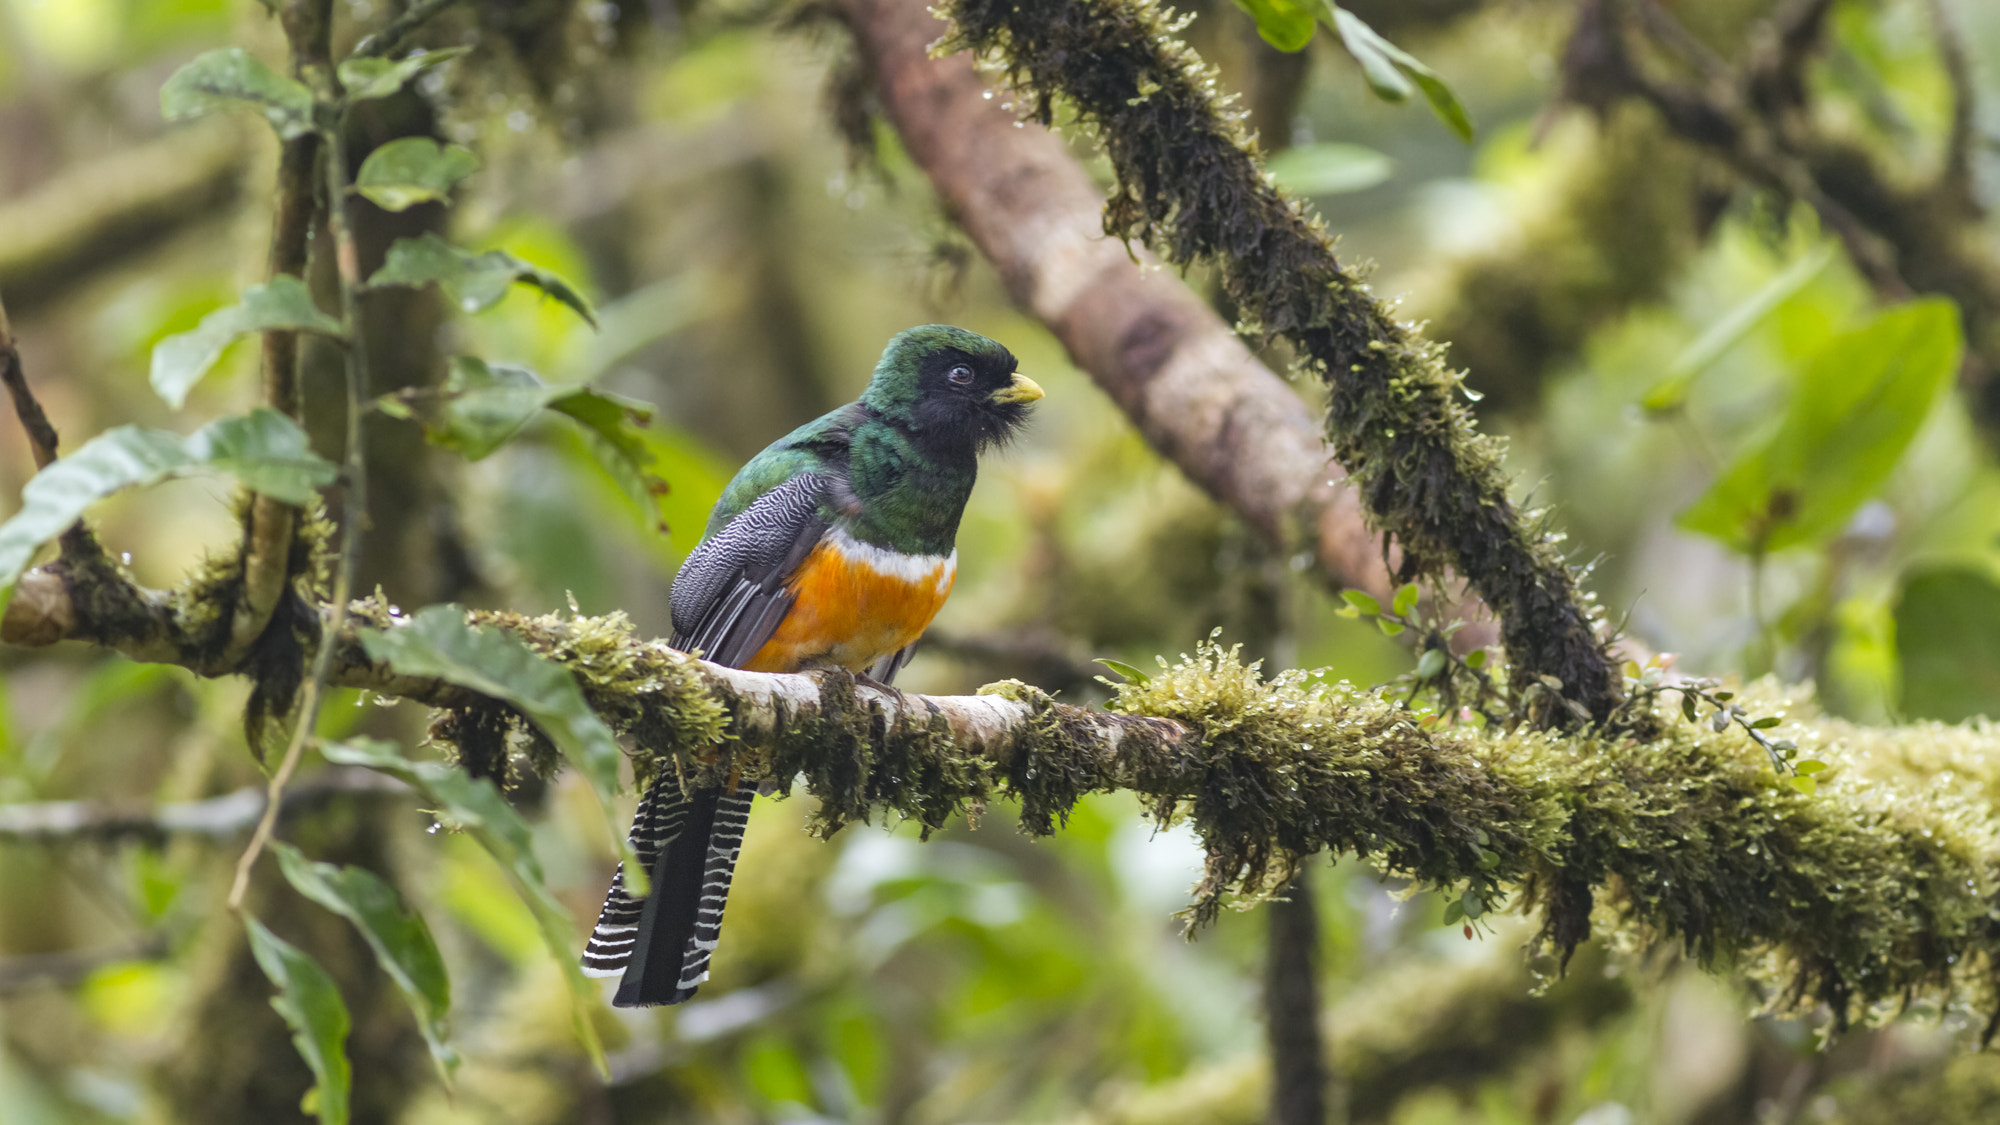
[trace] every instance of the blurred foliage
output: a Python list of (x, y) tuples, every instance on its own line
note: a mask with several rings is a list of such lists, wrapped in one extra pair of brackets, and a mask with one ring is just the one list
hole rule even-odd
[[(537, 372), (540, 384), (496, 376), (494, 410), (410, 419), (490, 456), (422, 462), (440, 499), (416, 523), (475, 604), (527, 613), (624, 610), (644, 635), (667, 632), (666, 586), (733, 467), (773, 437), (856, 393), (890, 332), (944, 318), (1004, 340), (1050, 395), (1025, 441), (986, 470), (961, 532), (961, 575), (939, 630), (1154, 666), (1151, 656), (1254, 630), (1274, 591), (1284, 615), (1274, 661), (1376, 684), (1412, 671), (1419, 659), (1303, 581), (1160, 461), (962, 245), (885, 128), (878, 165), (854, 168), (819, 100), (834, 50), (780, 31), (777, 5), (620, 1), (457, 5), (420, 43), (473, 50), (416, 80), (437, 136), (382, 146), (370, 190), (466, 250), (433, 261), (482, 309), (395, 347)], [(2000, 677), (2000, 467), (1949, 379), (1947, 311), (1932, 305), (1927, 379), (1890, 377), (1912, 348), (1869, 343), (1886, 313), (1808, 213), (1725, 180), (1642, 117), (1551, 110), (1573, 6), (1531, 2), (1245, 6), (1304, 13), (1306, 76), (1288, 113), (1257, 123), (1272, 148), (1300, 145), (1273, 174), (1319, 204), (1347, 256), (1378, 259), (1374, 288), (1424, 310), (1501, 406), (1517, 503), (1552, 510), (1612, 615), (1690, 672), (1779, 674), (1816, 685), (1822, 705), (1857, 722), (1991, 715)], [(592, 1003), (548, 948), (579, 943), (616, 855), (581, 771), (499, 795), (483, 782), (389, 805), (363, 856), (334, 856), (324, 824), (280, 831), (310, 855), (374, 875), (422, 919), (451, 975), (449, 1039), (463, 1058), (454, 1095), (440, 1085), (403, 992), (348, 983), (380, 970), (345, 920), (270, 914), (273, 938), (325, 962), (351, 1006), (357, 1122), (1248, 1121), (1261, 1119), (1260, 915), (1229, 912), (1191, 944), (1172, 917), (1202, 873), (1199, 843), (1122, 795), (1088, 797), (1055, 836), (1030, 842), (1003, 806), (918, 844), (913, 826), (853, 826), (826, 843), (806, 836), (810, 801), (758, 802), (712, 981), (682, 1009), (620, 1013)], [(1437, 922), (1464, 900), (1413, 895), (1352, 857), (1310, 865), (1326, 943), (1320, 984), (1346, 1120), (1519, 1122), (1988, 1121), (1996, 1089), (1987, 1056), (1951, 1057), (1979, 1028), (1949, 1010), (1816, 1048), (1813, 1022), (1743, 1021), (1771, 997), (1735, 995), (1651, 948), (1589, 949), (1536, 1000), (1511, 919), (1473, 942)], [(295, 1110), (310, 1081), (222, 903), (235, 842), (180, 835), (137, 846), (0, 844), (0, 1123), (170, 1122), (265, 1058), (274, 1121)], [(223, 346), (241, 295), (262, 277), (275, 140), (247, 115), (221, 122), (244, 184), (13, 305), (31, 378), (71, 451), (117, 426), (170, 438), (257, 406), (254, 346)], [(158, 117), (161, 83), (200, 52), (233, 44), (276, 66), (282, 36), (252, 0), (0, 0), (0, 206), (150, 140), (182, 138)], [(262, 782), (240, 732), (243, 687), (76, 650), (0, 650), (0, 801), (187, 801)], [(1814, 112), (1911, 168), (1938, 161), (1953, 99), (1924, 0), (1839, 0), (1829, 47), (1804, 70)], [(141, 579), (165, 587), (236, 534), (224, 490), (206, 476), (111, 499), (94, 510), (107, 545)], [(1675, 516), (1724, 491), (1769, 514), (1775, 478), (1724, 488), (1780, 448), (1812, 450), (1792, 485), (1828, 491), (1809, 526), (1745, 554), (1741, 521), (1678, 527)], [(1252, 44), (1266, 20), (1207, 1), (1188, 33), (1235, 89), (1257, 90), (1274, 66)], [(902, 685), (947, 692), (1026, 672), (990, 647), (920, 655)], [(190, 331), (219, 337), (178, 414), (146, 387), (154, 345)], [(1986, 4), (1947, 0), (1987, 107), (2000, 99), (2000, 13)], [(343, 696), (322, 729), (418, 743), (421, 715)], [(1721, 50), (1771, 4), (1683, 0), (1676, 13)], [(1420, 109), (1379, 100), (1398, 85), (1480, 124), (1469, 148)], [(32, 463), (18, 431), (0, 425), (0, 495), (19, 496)], [(1941, 750), (1906, 769), (1947, 789), (1992, 771)], [(588, 382), (619, 417), (556, 418), (540, 408)], [(339, 2), (337, 51), (400, 4)], [(1981, 201), (2000, 204), (2000, 155), (1976, 154)], [(496, 835), (500, 854), (434, 827), (434, 816)], [(577, 1019), (604, 1042), (610, 1080), (593, 1075)], [(1875, 390), (1838, 428), (1814, 411)], [(315, 1033), (311, 981), (293, 977), (294, 1006)], [(633, 429), (627, 401), (657, 404), (650, 427)], [(372, 1043), (409, 1054), (415, 1066), (383, 1067)], [(1681, 389), (1670, 410), (1646, 409), (1663, 382)]]

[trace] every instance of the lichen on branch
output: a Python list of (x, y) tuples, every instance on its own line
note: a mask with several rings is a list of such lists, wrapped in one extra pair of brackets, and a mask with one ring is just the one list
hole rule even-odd
[[(641, 780), (668, 769), (691, 785), (771, 778), (787, 789), (802, 777), (821, 833), (894, 815), (934, 828), (993, 799), (1019, 800), (1024, 831), (1050, 834), (1086, 793), (1131, 790), (1157, 820), (1190, 824), (1209, 854), (1190, 914), (1199, 923), (1233, 897), (1253, 902), (1282, 886), (1308, 856), (1353, 853), (1414, 884), (1540, 916), (1542, 938), (1564, 954), (1595, 932), (1617, 943), (1676, 942), (1707, 967), (1753, 980), (1776, 1013), (1830, 1012), (1836, 1026), (1888, 1018), (1907, 1006), (1998, 1014), (2000, 845), (1992, 807), (2000, 786), (2000, 730), (1988, 723), (1862, 728), (1818, 715), (1810, 703), (1765, 682), (1735, 696), (1754, 714), (1785, 717), (1772, 733), (1796, 741), (1801, 757), (1828, 762), (1815, 796), (1796, 792), (1739, 724), (1718, 733), (1667, 708), (1645, 716), (1654, 737), (1434, 724), (1382, 694), (1295, 671), (1270, 678), (1214, 645), (1119, 688), (1107, 711), (1066, 705), (1011, 680), (962, 697), (915, 696), (832, 672), (783, 675), (724, 668), (634, 635), (626, 618), (472, 612), (473, 626), (505, 630), (574, 675), (592, 709), (622, 738)], [(491, 736), (496, 720), (528, 736), (529, 768), (555, 769), (554, 753), (533, 753), (536, 736), (492, 699), (435, 678), (402, 674), (368, 657), (357, 630), (400, 628), (410, 620), (375, 598), (355, 603), (337, 635), (327, 682), (439, 708), (434, 735), (449, 753), (464, 716), (489, 709), (473, 726)], [(103, 640), (95, 603), (64, 603), (64, 585), (32, 572), (23, 580), (38, 596), (9, 608), (6, 637), (50, 643), (61, 621), (73, 637)], [(218, 675), (188, 631), (147, 625), (121, 651)], [(178, 597), (133, 589), (130, 604), (167, 618)]]
[[(1058, 99), (1097, 131), (1118, 178), (1104, 214), (1108, 234), (1146, 242), (1175, 264), (1214, 263), (1234, 305), (1261, 331), (1290, 340), (1303, 364), (1331, 388), (1326, 430), (1337, 458), (1354, 478), (1374, 523), (1395, 535), (1404, 550), (1404, 577), (1437, 576), (1450, 566), (1501, 616), (1504, 644), (1517, 668), (1562, 680), (1564, 693), (1596, 721), (1607, 720), (1619, 701), (1619, 680), (1598, 635), (1598, 617), (1547, 531), (1517, 511), (1508, 497), (1497, 442), (1478, 433), (1466, 405), (1460, 375), (1444, 366), (1441, 347), (1397, 320), (1358, 277), (1340, 266), (1324, 228), (1264, 177), (1240, 110), (1218, 91), (1215, 72), (1177, 39), (1174, 19), (1146, 0), (956, 0), (942, 9), (958, 26), (946, 47), (972, 49), (996, 59), (1034, 118), (1052, 123)], [(1571, 721), (1560, 709), (1547, 717)]]
[(728, 670), (631, 636), (624, 619), (474, 614), (475, 621), (506, 628), (577, 674), (594, 708), (632, 743), (640, 774), (671, 768), (692, 785), (729, 777), (803, 779), (821, 832), (894, 814), (936, 829), (955, 813), (1001, 797), (1021, 801), (1024, 831), (1049, 834), (1086, 793), (1131, 790), (1157, 820), (1190, 824), (1209, 854), (1190, 914), (1199, 923), (1233, 896), (1253, 901), (1284, 885), (1306, 856), (1354, 852), (1388, 873), (1454, 894), (1473, 889), (1492, 907), (1509, 898), (1542, 922), (1542, 937), (1564, 954), (1596, 930), (1619, 942), (1674, 941), (1705, 966), (1752, 979), (1775, 1011), (1797, 1014), (1825, 1007), (1839, 1026), (1882, 1018), (1909, 1004), (1994, 1011), (2000, 850), (1989, 807), (2000, 772), (1984, 763), (2000, 733), (1985, 725), (1865, 729), (1818, 717), (1809, 703), (1762, 684), (1738, 696), (1760, 714), (1783, 714), (1801, 752), (1834, 763), (1817, 795), (1802, 795), (1769, 769), (1767, 753), (1744, 733), (1652, 714), (1656, 738), (1466, 727), (1433, 729), (1383, 695), (1295, 671), (1266, 680), (1232, 650), (1209, 646), (1119, 690), (1107, 712), (1071, 707), (1012, 681), (973, 697), (916, 697), (830, 673), (779, 675)]

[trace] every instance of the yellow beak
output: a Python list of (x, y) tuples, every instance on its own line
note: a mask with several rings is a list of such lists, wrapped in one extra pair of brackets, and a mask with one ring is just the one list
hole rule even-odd
[(1045, 392), (1036, 382), (1017, 372), (1013, 375), (1010, 383), (989, 396), (989, 401), (998, 404), (1029, 403), (1043, 398)]

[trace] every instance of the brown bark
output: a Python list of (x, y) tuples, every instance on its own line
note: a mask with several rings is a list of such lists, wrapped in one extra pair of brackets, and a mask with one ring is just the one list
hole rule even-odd
[(1366, 528), (1358, 498), (1334, 465), (1306, 404), (1256, 357), (1205, 302), (1144, 251), (1132, 252), (1102, 231), (1103, 194), (1056, 136), (1031, 123), (1023, 125), (962, 55), (933, 60), (926, 49), (948, 29), (920, 7), (894, 0), (841, 0), (840, 6), (877, 81), (879, 95), (912, 158), (930, 178), (946, 207), (998, 270), (1013, 300), (1042, 319), (1070, 355), (1129, 416), (1150, 444), (1283, 552), (1308, 551), (1324, 578), (1382, 595), (1392, 588), (1380, 537)]

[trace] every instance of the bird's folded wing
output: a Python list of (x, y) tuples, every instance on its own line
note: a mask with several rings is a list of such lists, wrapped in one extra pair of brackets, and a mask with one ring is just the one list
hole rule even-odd
[(820, 504), (831, 481), (821, 474), (804, 471), (766, 492), (694, 549), (677, 574), (670, 596), (674, 633), (671, 644), (685, 651), (699, 650), (708, 660), (738, 668), (751, 659), (773, 635), (795, 600), (785, 583), (827, 531)]

